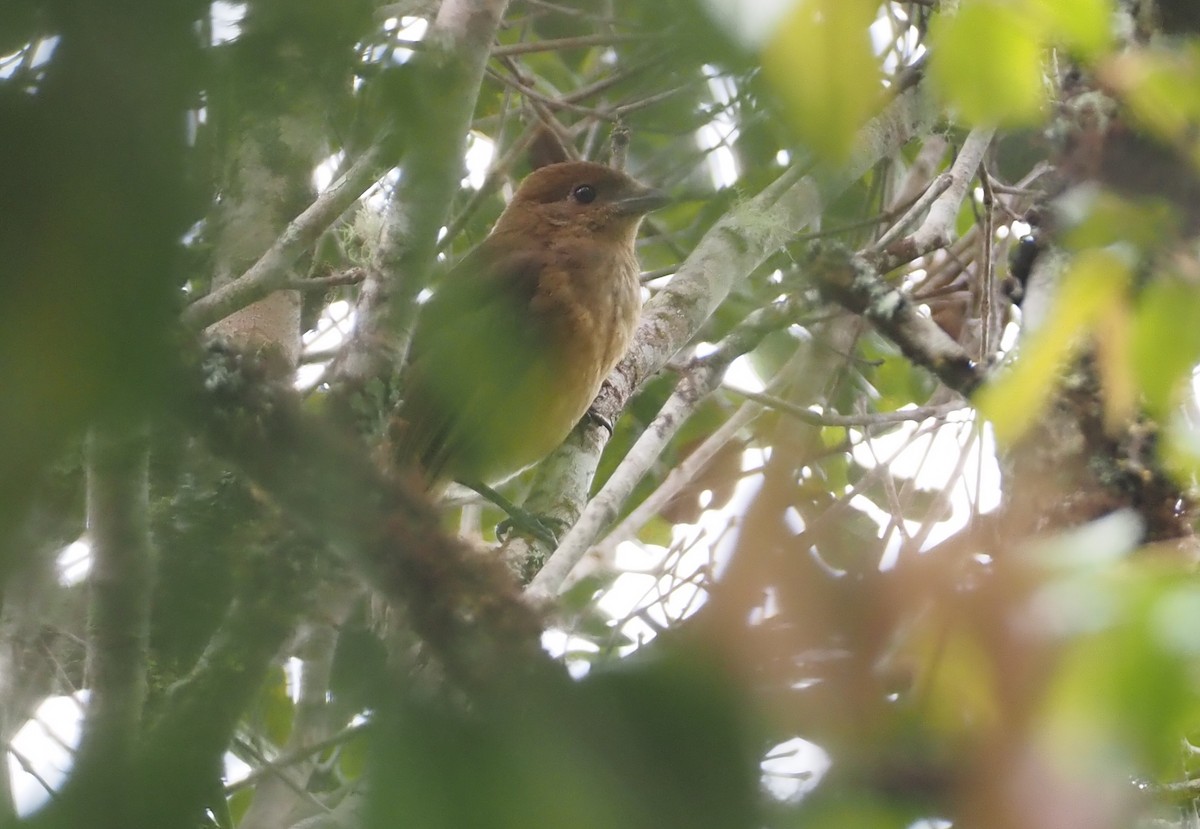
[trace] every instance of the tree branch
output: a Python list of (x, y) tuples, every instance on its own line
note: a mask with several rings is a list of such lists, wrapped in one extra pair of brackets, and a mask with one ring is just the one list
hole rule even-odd
[(89, 577), (86, 682), (90, 690), (73, 772), (66, 790), (74, 794), (55, 801), (54, 807), (61, 808), (64, 802), (85, 802), (105, 815), (96, 825), (117, 827), (130, 821), (138, 783), (134, 762), (147, 690), (151, 564), (148, 510), (148, 452), (143, 428), (116, 427), (110, 423), (94, 426), (87, 446), (87, 511), (92, 560)]
[(492, 55), (498, 57), (585, 47), (606, 46), (622, 43), (645, 41), (651, 37), (644, 34), (601, 34), (549, 40), (541, 40), (515, 44), (495, 46), (492, 50)]
[(377, 178), (384, 156), (382, 143), (376, 143), (360, 156), (346, 173), (315, 199), (312, 204), (293, 220), (265, 253), (241, 276), (195, 301), (183, 312), (182, 319), (188, 329), (198, 331), (286, 285), (290, 267), (302, 253), (313, 245), (322, 233), (358, 199)]
[(333, 372), (340, 379), (358, 381), (389, 374), (404, 355), (415, 314), (415, 299), (428, 280), (428, 274), (435, 257), (438, 232), (447, 222), (449, 207), (462, 174), (463, 149), (492, 43), (509, 0), (444, 0), (425, 40), (442, 47), (419, 53), (412, 61), (414, 70), (422, 74), (421, 85), (426, 94), (421, 113), (421, 134), (410, 143), (402, 162), (402, 174), (385, 215), (382, 237), (359, 299), (357, 326)]
[(596, 544), (591, 548), (598, 551), (601, 559), (607, 560), (620, 542), (633, 538), (642, 527), (668, 504), (691, 482), (700, 474), (719, 451), (735, 438), (737, 433), (754, 421), (764, 408), (756, 403), (746, 403), (707, 437), (701, 445), (691, 452), (669, 472), (659, 487), (633, 509)]
[(793, 403), (773, 395), (734, 388), (727, 386), (728, 390), (747, 399), (784, 413), (810, 425), (826, 427), (844, 427), (866, 429), (883, 426), (891, 426), (901, 423), (915, 422), (933, 418), (941, 418), (963, 409), (965, 404), (954, 402), (910, 408), (887, 412), (862, 413), (855, 415), (843, 415), (835, 412), (817, 411)]
[(948, 173), (936, 180), (927, 193), (943, 190), (930, 205), (929, 212), (920, 227), (909, 236), (893, 243), (896, 234), (917, 212), (912, 210), (875, 245), (868, 256), (881, 272), (886, 272), (951, 243), (955, 237), (955, 226), (959, 210), (994, 134), (994, 129), (976, 128), (970, 133)]
[(838, 245), (826, 243), (814, 247), (810, 270), (822, 293), (845, 308), (870, 320), (880, 332), (893, 341), (910, 360), (930, 370), (950, 388), (968, 397), (983, 380), (983, 372), (966, 351), (931, 319), (921, 314), (918, 308), (904, 293), (887, 283), (861, 254), (855, 254)]
[(617, 516), (621, 505), (683, 424), (721, 383), (730, 364), (738, 357), (754, 349), (767, 334), (784, 326), (795, 316), (795, 305), (792, 301), (757, 309), (724, 338), (713, 353), (692, 363), (654, 420), (641, 435), (601, 490), (589, 503), (557, 549), (529, 584), (526, 594), (536, 602), (553, 598), (569, 575), (608, 523)]
[[(290, 579), (277, 577), (291, 568), (264, 566), (288, 555), (293, 536), (285, 533), (273, 552), (262, 556), (259, 568), (276, 572), (262, 574), (267, 579), (276, 578), (272, 587), (262, 590), (248, 584), (231, 606), (225, 618), (190, 674), (168, 689), (161, 715), (148, 729), (140, 756), (142, 777), (155, 782), (142, 790), (146, 793), (140, 806), (146, 826), (178, 824), (182, 816), (197, 816), (215, 795), (211, 787), (220, 775), (221, 761), (240, 719), (262, 685), (272, 661), (290, 633), (298, 608), (281, 595)], [(187, 752), (180, 752), (179, 746), (187, 746)]]
[[(612, 423), (637, 389), (695, 336), (738, 279), (754, 270), (792, 236), (819, 218), (826, 204), (883, 158), (891, 155), (936, 118), (937, 112), (919, 84), (897, 96), (860, 132), (857, 147), (847, 164), (839, 170), (808, 173), (802, 168), (794, 167), (754, 198), (729, 212), (707, 232), (667, 286), (646, 304), (632, 348), (604, 384), (593, 408)], [(527, 508), (572, 524), (582, 512), (591, 478), (608, 438), (600, 426), (585, 420), (565, 443), (539, 469)], [(537, 550), (530, 550), (529, 559), (536, 562)]]
[(146, 692), (152, 558), (148, 513), (148, 447), (143, 429), (107, 425), (94, 427), (88, 443), (87, 506), (92, 559), (89, 578), (90, 600), (88, 624), (87, 681), (90, 692), (78, 755), (80, 768), (119, 780), (113, 769), (127, 769), (139, 731)]
[(877, 161), (895, 152), (924, 127), (932, 123), (937, 113), (918, 86), (897, 97), (861, 131), (856, 151), (842, 169), (802, 175), (780, 192), (773, 186), (723, 217), (703, 238), (668, 285), (647, 304), (630, 353), (623, 359), (600, 393), (596, 405), (601, 414), (614, 418), (641, 384), (659, 370), (695, 334), (728, 293), (735, 280), (752, 271), (792, 235), (818, 218), (825, 205), (868, 171)]
[(505, 567), (493, 557), (484, 555), (442, 532), (438, 514), (422, 495), (403, 482), (385, 478), (360, 446), (336, 432), (329, 424), (303, 413), (299, 396), (287, 383), (270, 379), (266, 368), (260, 361), (216, 345), (208, 350), (198, 372), (190, 381), (191, 397), (180, 405), (180, 416), (197, 428), (217, 454), (236, 464), (298, 522), (309, 528), (352, 562), (379, 592), (406, 607), (414, 629), (441, 661), (449, 677), (463, 688), (480, 689), (519, 681), (534, 671), (558, 672), (540, 646), (541, 623), (521, 600)]

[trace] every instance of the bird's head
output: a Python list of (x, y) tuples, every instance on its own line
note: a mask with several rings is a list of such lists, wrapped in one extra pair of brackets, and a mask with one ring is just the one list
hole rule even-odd
[(511, 202), (497, 222), (495, 232), (537, 232), (537, 228), (558, 227), (578, 230), (593, 237), (632, 242), (643, 215), (668, 203), (668, 198), (661, 191), (644, 186), (624, 173), (594, 162), (563, 162), (539, 168), (524, 179)]

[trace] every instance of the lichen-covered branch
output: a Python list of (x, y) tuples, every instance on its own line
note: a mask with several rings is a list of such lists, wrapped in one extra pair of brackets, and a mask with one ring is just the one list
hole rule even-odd
[(387, 209), (381, 243), (374, 256), (358, 305), (356, 329), (335, 369), (341, 379), (360, 382), (389, 373), (403, 356), (414, 317), (416, 296), (425, 285), (435, 255), (439, 229), (447, 224), (449, 207), (462, 175), (463, 148), (494, 38), (508, 0), (444, 0), (425, 39), (436, 47), (415, 57), (413, 63), (425, 95), (419, 116), (421, 133), (413, 138), (402, 161), (402, 174)]
[(192, 303), (183, 313), (183, 322), (189, 329), (198, 331), (213, 323), (285, 286), (289, 279), (291, 266), (339, 216), (347, 210), (378, 177), (383, 157), (382, 146), (374, 145), (361, 155), (345, 174), (314, 200), (312, 204), (290, 223), (265, 253), (240, 276)]
[(551, 599), (605, 527), (618, 515), (621, 505), (683, 424), (720, 385), (729, 366), (736, 358), (755, 348), (767, 334), (784, 326), (794, 317), (795, 303), (785, 302), (755, 311), (723, 339), (714, 352), (693, 362), (680, 379), (674, 391), (653, 421), (641, 435), (601, 490), (590, 502), (554, 553), (531, 581), (526, 593), (535, 600)]
[(407, 608), (414, 629), (440, 660), (450, 678), (464, 688), (482, 688), (517, 680), (534, 670), (553, 670), (540, 645), (541, 622), (521, 600), (507, 569), (493, 557), (483, 555), (443, 532), (435, 508), (412, 487), (382, 475), (361, 446), (323, 421), (303, 413), (298, 395), (287, 383), (270, 380), (260, 361), (218, 346), (209, 349), (192, 383), (192, 396), (179, 411), (206, 439), (216, 453), (234, 463), (290, 515), (350, 561), (377, 590)]
[(603, 387), (596, 405), (602, 415), (616, 416), (638, 387), (661, 368), (681, 348), (690, 341), (736, 281), (752, 271), (789, 238), (817, 219), (827, 204), (879, 160), (893, 153), (933, 122), (935, 112), (919, 85), (899, 96), (861, 132), (858, 148), (843, 169), (802, 176), (780, 194), (771, 188), (730, 212), (707, 233), (667, 287), (647, 303), (632, 349)]
[(983, 380), (983, 371), (966, 351), (931, 319), (921, 314), (916, 304), (897, 288), (887, 283), (864, 257), (838, 245), (823, 244), (814, 247), (809, 267), (812, 275), (823, 294), (833, 301), (871, 321), (882, 334), (892, 340), (909, 359), (931, 371), (950, 388), (968, 397)]

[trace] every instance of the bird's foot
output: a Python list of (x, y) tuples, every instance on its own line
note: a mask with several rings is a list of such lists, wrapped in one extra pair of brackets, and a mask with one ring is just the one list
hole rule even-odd
[(555, 530), (549, 525), (561, 523), (547, 516), (539, 516), (514, 504), (494, 489), (482, 483), (473, 483), (468, 486), (506, 513), (508, 517), (497, 525), (496, 532), (498, 537), (504, 536), (514, 531), (531, 536), (555, 549), (558, 545), (558, 534), (562, 529), (561, 525)]
[(593, 407), (589, 407), (585, 415), (589, 419), (607, 431), (609, 439), (613, 436), (614, 426), (612, 420), (600, 413)]
[(549, 525), (559, 523), (546, 516), (538, 516), (531, 512), (515, 507), (513, 511), (509, 511), (509, 517), (500, 522), (496, 527), (497, 537), (504, 537), (514, 531), (531, 536), (544, 543), (552, 549), (558, 548), (558, 532)]

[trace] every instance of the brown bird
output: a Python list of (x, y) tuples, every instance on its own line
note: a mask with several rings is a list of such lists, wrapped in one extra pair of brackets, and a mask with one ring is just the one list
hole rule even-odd
[(447, 273), (421, 310), (411, 345), (396, 450), (402, 468), (416, 469), (429, 490), (438, 491), (453, 479), (470, 485), (499, 483), (543, 458), (564, 440), (595, 398), (602, 382), (628, 348), (640, 311), (639, 269), (634, 244), (642, 216), (666, 203), (666, 196), (607, 166), (589, 162), (567, 162), (540, 167), (525, 179), (485, 240)]

